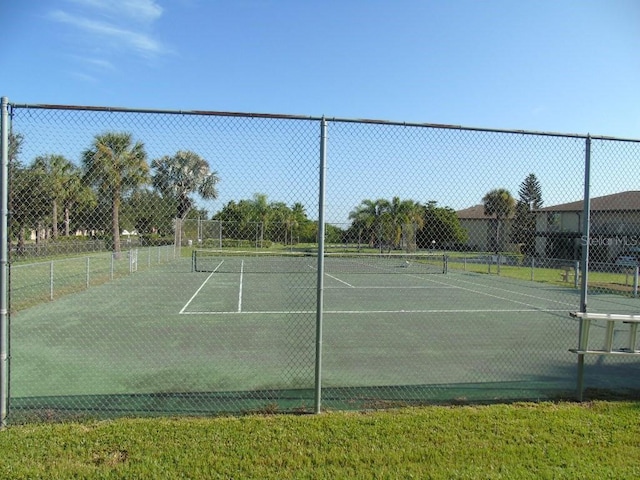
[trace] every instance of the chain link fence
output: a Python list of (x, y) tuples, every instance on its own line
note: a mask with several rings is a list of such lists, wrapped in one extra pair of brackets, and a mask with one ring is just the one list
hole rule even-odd
[(322, 409), (376, 408), (408, 404), (572, 398), (583, 373), (587, 394), (629, 395), (639, 390), (640, 367), (629, 339), (630, 325), (621, 323), (609, 334), (605, 322), (590, 325), (592, 350), (610, 337), (615, 355), (575, 355), (582, 324), (568, 313), (588, 311), (632, 315), (638, 311), (638, 263), (640, 259), (640, 191), (635, 170), (640, 156), (640, 141), (573, 135), (320, 118), (210, 112), (147, 111), (93, 107), (5, 105), (3, 111), (3, 149), (7, 166), (6, 281), (6, 311), (2, 333), (3, 418), (10, 422), (80, 417), (261, 412), (316, 412)]

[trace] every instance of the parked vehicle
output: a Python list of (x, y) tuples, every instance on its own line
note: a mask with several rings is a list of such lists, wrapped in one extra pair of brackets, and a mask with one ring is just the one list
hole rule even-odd
[(616, 257), (615, 264), (621, 267), (635, 267), (640, 266), (640, 253), (635, 253), (626, 252), (621, 254)]

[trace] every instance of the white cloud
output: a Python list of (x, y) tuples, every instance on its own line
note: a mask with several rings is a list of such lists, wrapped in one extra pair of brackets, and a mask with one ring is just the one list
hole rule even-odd
[(120, 18), (143, 23), (150, 23), (159, 19), (163, 13), (163, 8), (153, 0), (122, 0), (118, 1), (100, 0), (68, 0), (77, 5), (88, 7), (112, 15), (116, 15)]
[(112, 62), (105, 60), (97, 58), (83, 57), (75, 56), (78, 60), (96, 69), (101, 70), (115, 70), (115, 67)]
[(69, 74), (74, 77), (83, 82), (96, 84), (99, 81), (93, 76), (89, 75), (85, 73), (77, 72), (72, 72)]
[[(117, 47), (132, 48), (141, 55), (146, 57), (155, 56), (169, 52), (164, 46), (150, 35), (129, 29), (124, 28), (109, 22), (95, 20), (82, 16), (73, 15), (63, 11), (58, 10), (51, 13), (51, 18), (58, 22), (67, 24), (77, 28), (94, 37), (100, 37), (101, 40), (108, 39), (112, 41), (112, 45)], [(84, 2), (94, 2), (97, 0), (81, 0)]]
[(128, 61), (146, 59), (152, 66), (157, 59), (174, 52), (161, 41), (154, 28), (164, 13), (163, 8), (154, 0), (60, 0), (60, 8), (49, 11), (48, 19), (69, 33), (62, 38), (72, 39), (73, 43), (68, 43), (63, 53), (73, 64), (71, 75), (81, 82), (98, 83), (108, 75), (118, 72)]

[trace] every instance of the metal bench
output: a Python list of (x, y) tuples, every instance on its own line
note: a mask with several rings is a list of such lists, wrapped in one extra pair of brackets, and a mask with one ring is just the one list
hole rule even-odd
[[(569, 349), (569, 351), (578, 354), (578, 365), (577, 396), (579, 401), (583, 400), (584, 359), (584, 355), (640, 355), (640, 351), (637, 347), (637, 338), (638, 324), (640, 324), (640, 315), (624, 314), (613, 314), (578, 312), (570, 312), (571, 317), (579, 319), (580, 323), (579, 334), (578, 348)], [(602, 321), (606, 322), (604, 342), (601, 348), (591, 348), (589, 345), (589, 332), (592, 320)], [(620, 323), (629, 325), (626, 346), (614, 349), (613, 344), (615, 325)]]

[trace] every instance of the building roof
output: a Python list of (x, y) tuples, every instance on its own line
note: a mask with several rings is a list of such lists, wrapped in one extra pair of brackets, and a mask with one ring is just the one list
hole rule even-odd
[[(591, 198), (590, 203), (590, 211), (613, 211), (640, 210), (640, 191), (626, 191), (613, 194)], [(542, 208), (537, 210), (541, 212), (560, 212), (564, 211), (579, 212), (583, 211), (583, 200), (571, 202)]]
[(479, 204), (468, 208), (456, 211), (456, 214), (459, 219), (481, 219), (485, 220), (489, 218), (495, 218), (495, 215), (488, 216), (484, 214), (484, 204)]
[[(626, 191), (613, 194), (591, 198), (590, 203), (590, 207), (591, 211), (640, 211), (640, 191)], [(495, 218), (495, 215), (487, 216), (484, 213), (484, 204), (478, 204), (455, 212), (459, 219), (475, 220)], [(540, 212), (581, 212), (583, 209), (583, 200), (576, 201), (542, 208), (535, 211)]]

